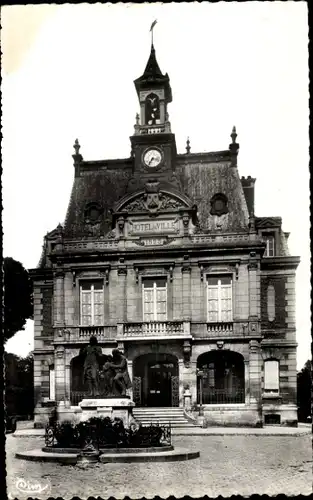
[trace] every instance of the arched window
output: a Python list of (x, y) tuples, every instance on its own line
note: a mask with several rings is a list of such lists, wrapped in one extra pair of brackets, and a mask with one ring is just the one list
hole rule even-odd
[(264, 361), (264, 392), (271, 393), (278, 393), (279, 391), (279, 361), (275, 359), (269, 359)]
[[(245, 393), (244, 360), (242, 355), (236, 352), (220, 350), (220, 351), (214, 350), (200, 355), (197, 362), (197, 367), (201, 374), (202, 382), (202, 404), (209, 404), (245, 403)], [(200, 377), (198, 377), (198, 404), (200, 401)]]

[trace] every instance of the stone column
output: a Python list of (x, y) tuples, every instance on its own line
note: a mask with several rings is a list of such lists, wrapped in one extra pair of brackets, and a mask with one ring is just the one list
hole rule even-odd
[(254, 403), (261, 404), (261, 364), (260, 345), (257, 340), (251, 340), (249, 343), (249, 379), (250, 399), (250, 403)]
[(196, 376), (197, 362), (195, 361), (191, 361), (189, 366), (187, 383), (189, 383), (191, 395), (191, 404), (196, 403), (197, 401), (197, 374)]
[(249, 317), (256, 318), (260, 318), (260, 287), (259, 280), (258, 263), (255, 258), (251, 256), (255, 252), (251, 252), (249, 266), (248, 265), (249, 271)]
[(145, 104), (146, 103), (142, 102), (140, 104), (140, 123), (141, 125), (145, 125), (146, 124), (145, 121)]
[(190, 263), (187, 259), (183, 262), (182, 271), (182, 290), (183, 312), (183, 316), (184, 320), (190, 320), (191, 314), (191, 268)]
[(74, 319), (75, 309), (74, 303), (73, 282), (73, 272), (67, 272), (64, 277), (64, 325), (74, 325), (75, 323)]
[(123, 323), (127, 321), (127, 270), (126, 266), (122, 262), (119, 266), (117, 270), (118, 278), (118, 294), (117, 298), (118, 302), (117, 318), (119, 323)]
[(55, 272), (54, 283), (54, 302), (55, 308), (54, 317), (55, 325), (60, 327), (64, 326), (64, 272), (60, 270)]
[(245, 404), (249, 404), (250, 402), (250, 378), (249, 371), (250, 369), (249, 364), (249, 360), (244, 360), (244, 370), (245, 388)]
[(165, 104), (164, 100), (160, 100), (159, 103), (160, 101), (160, 122), (162, 125), (165, 121)]
[(56, 402), (59, 402), (65, 398), (65, 354), (63, 346), (58, 346), (55, 350), (55, 388)]
[(184, 396), (183, 398), (184, 393), (185, 373), (184, 360), (180, 358), (178, 361), (179, 381), (179, 406), (182, 407), (184, 403)]
[(70, 363), (66, 360), (65, 366), (64, 381), (64, 389), (65, 397), (67, 401), (70, 401), (71, 397), (70, 388)]
[[(133, 384), (133, 361), (127, 359), (127, 365), (130, 379)], [(129, 398), (133, 399), (133, 387), (129, 388), (131, 389), (128, 389), (127, 394), (131, 397)]]

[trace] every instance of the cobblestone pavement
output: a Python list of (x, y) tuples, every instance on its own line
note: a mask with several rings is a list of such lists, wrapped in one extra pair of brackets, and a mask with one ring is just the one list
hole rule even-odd
[(261, 438), (257, 436), (174, 436), (173, 441), (174, 446), (182, 446), (194, 450), (200, 450), (200, 458), (184, 462), (160, 463), (99, 464), (83, 469), (77, 466), (67, 466), (50, 463), (30, 462), (14, 458), (17, 451), (39, 448), (43, 446), (43, 438), (16, 438), (7, 434), (7, 485), (9, 497), (23, 500), (34, 495), (21, 493), (16, 487), (18, 480), (23, 479), (31, 483), (37, 481), (42, 484), (49, 481), (51, 486), (49, 493), (42, 496), (36, 492), (36, 498), (45, 499), (50, 496), (63, 498), (67, 500), (76, 495), (83, 499), (93, 496), (122, 498), (127, 495), (134, 498), (161, 496), (165, 498), (172, 494), (179, 498), (188, 495), (195, 497), (206, 495), (213, 497), (220, 495), (227, 496), (234, 494), (248, 496), (255, 493), (273, 495), (283, 493), (287, 495), (309, 495), (312, 491), (312, 448), (310, 435), (296, 437), (274, 436), (265, 436)]

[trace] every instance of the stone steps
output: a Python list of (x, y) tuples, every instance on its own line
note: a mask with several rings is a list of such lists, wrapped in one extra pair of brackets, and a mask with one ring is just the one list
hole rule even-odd
[(145, 408), (133, 408), (133, 416), (145, 426), (152, 425), (150, 424), (159, 425), (171, 425), (171, 427), (179, 428), (192, 427), (196, 427), (197, 425), (192, 423), (185, 417), (183, 408), (177, 407), (179, 408), (164, 407), (166, 408), (152, 408), (149, 407)]

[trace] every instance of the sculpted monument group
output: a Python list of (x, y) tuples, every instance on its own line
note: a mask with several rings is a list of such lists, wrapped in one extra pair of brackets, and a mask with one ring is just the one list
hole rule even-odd
[(91, 337), (89, 345), (81, 349), (80, 355), (84, 357), (84, 370), (83, 374), (84, 382), (88, 384), (89, 397), (122, 397), (126, 395), (126, 390), (131, 387), (131, 382), (128, 371), (126, 357), (117, 349), (112, 349), (112, 355), (108, 355), (102, 354), (102, 350), (98, 343), (96, 337)]

